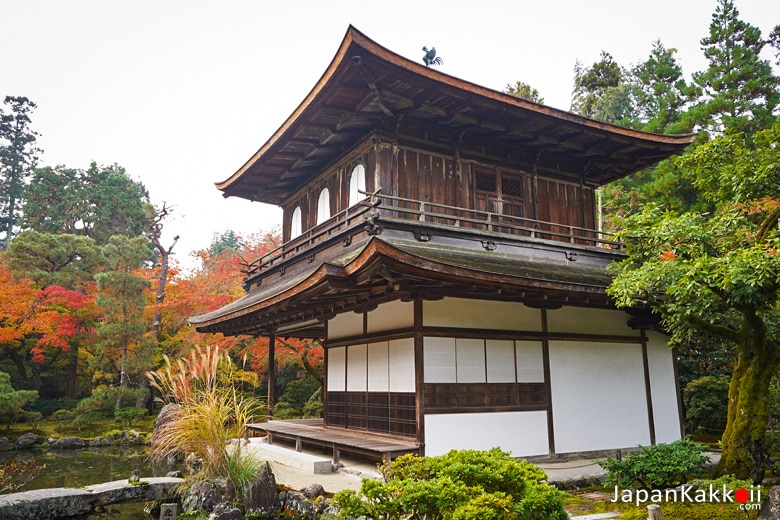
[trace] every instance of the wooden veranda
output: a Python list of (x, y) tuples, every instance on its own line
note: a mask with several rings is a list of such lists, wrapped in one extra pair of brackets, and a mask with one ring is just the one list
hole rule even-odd
[(267, 422), (249, 424), (248, 429), (255, 431), (266, 431), (268, 444), (273, 444), (276, 439), (294, 443), (296, 451), (301, 452), (304, 445), (314, 446), (332, 450), (332, 464), (339, 464), (341, 452), (358, 454), (377, 461), (389, 461), (396, 457), (408, 453), (419, 454), (421, 447), (417, 442), (370, 432), (345, 429), (341, 428), (326, 428), (322, 419), (300, 419), (296, 420), (272, 420)]

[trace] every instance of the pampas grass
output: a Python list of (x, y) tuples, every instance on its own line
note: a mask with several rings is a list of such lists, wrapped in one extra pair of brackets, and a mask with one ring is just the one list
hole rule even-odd
[(227, 440), (244, 438), (247, 432), (247, 425), (262, 414), (263, 403), (258, 399), (241, 391), (236, 383), (254, 379), (256, 384), (256, 374), (238, 370), (228, 353), (216, 347), (195, 348), (188, 357), (174, 360), (164, 356), (164, 365), (161, 369), (147, 374), (151, 384), (163, 396), (157, 400), (165, 404), (174, 404), (170, 420), (158, 428), (150, 448), (150, 456), (153, 462), (163, 461), (178, 453), (194, 454), (204, 462), (198, 478), (229, 477), (238, 489), (250, 481), (259, 468), (259, 464), (245, 450), (241, 442), (229, 445)]

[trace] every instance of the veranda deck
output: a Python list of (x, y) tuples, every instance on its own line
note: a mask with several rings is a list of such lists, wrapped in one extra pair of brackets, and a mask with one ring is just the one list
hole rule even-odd
[(340, 463), (340, 452), (356, 453), (368, 457), (373, 460), (386, 461), (407, 453), (420, 453), (420, 444), (414, 441), (363, 431), (350, 430), (338, 427), (325, 427), (322, 419), (300, 419), (296, 420), (274, 420), (263, 423), (254, 423), (247, 426), (252, 430), (261, 430), (267, 432), (268, 444), (273, 444), (275, 438), (294, 442), (296, 451), (300, 452), (304, 444), (312, 445), (332, 449), (332, 460), (334, 464)]

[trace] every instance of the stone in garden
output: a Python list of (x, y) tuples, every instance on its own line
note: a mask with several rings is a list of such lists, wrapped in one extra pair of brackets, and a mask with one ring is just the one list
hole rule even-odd
[(39, 442), (40, 438), (36, 433), (29, 432), (20, 436), (16, 441), (16, 446), (21, 449), (28, 448), (35, 444)]
[(288, 515), (294, 518), (311, 518), (313, 515), (313, 504), (300, 493), (292, 492), (288, 492), (286, 501), (284, 505), (283, 512)]
[(58, 440), (51, 444), (52, 449), (83, 449), (87, 444), (83, 439), (76, 437), (65, 437)]
[(325, 496), (325, 490), (323, 486), (319, 484), (316, 483), (308, 485), (303, 492), (304, 496), (309, 499), (314, 499), (320, 496)]
[(234, 488), (228, 480), (223, 478), (214, 479), (195, 483), (190, 488), (187, 494), (182, 501), (182, 506), (185, 512), (196, 511), (200, 511), (211, 512), (220, 502), (232, 502), (235, 492)]
[(244, 489), (244, 505), (248, 513), (249, 512), (269, 513), (280, 509), (281, 505), (274, 475), (268, 462), (265, 462), (261, 467), (256, 478)]
[(243, 520), (243, 514), (239, 509), (234, 507), (229, 502), (222, 502), (215, 507), (209, 516), (207, 520)]
[(780, 486), (774, 486), (769, 489), (765, 496), (764, 500), (761, 505), (761, 509), (757, 519), (762, 520), (780, 520)]

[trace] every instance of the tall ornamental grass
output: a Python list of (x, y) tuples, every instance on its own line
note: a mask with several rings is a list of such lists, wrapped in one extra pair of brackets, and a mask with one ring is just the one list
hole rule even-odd
[(229, 439), (243, 439), (247, 431), (247, 425), (259, 417), (263, 408), (261, 400), (240, 390), (244, 383), (256, 384), (258, 375), (237, 369), (228, 353), (215, 347), (193, 349), (188, 357), (172, 360), (165, 355), (163, 368), (148, 374), (149, 382), (162, 395), (156, 399), (164, 404), (173, 405), (169, 420), (157, 428), (150, 449), (150, 457), (155, 462), (165, 461), (179, 453), (193, 454), (203, 461), (202, 470), (195, 476), (204, 478), (227, 477), (239, 488), (250, 481), (259, 468), (259, 462), (255, 462), (242, 443), (227, 444)]

